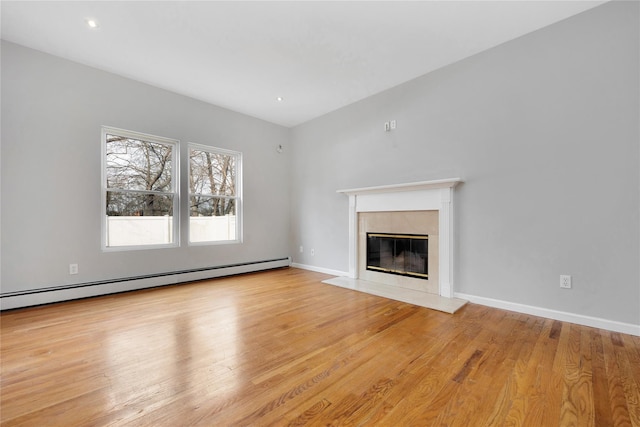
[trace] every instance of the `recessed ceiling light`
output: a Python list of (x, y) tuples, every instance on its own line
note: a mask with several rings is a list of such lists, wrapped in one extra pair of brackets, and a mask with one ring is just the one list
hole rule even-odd
[(283, 101), (283, 97), (279, 96), (275, 99), (279, 102), (282, 102)]
[(95, 29), (99, 27), (99, 25), (97, 21), (93, 19), (88, 18), (87, 20), (86, 18), (86, 23), (90, 28)]

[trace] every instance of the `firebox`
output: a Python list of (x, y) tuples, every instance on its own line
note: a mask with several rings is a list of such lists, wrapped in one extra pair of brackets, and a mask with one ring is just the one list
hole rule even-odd
[(369, 270), (418, 278), (423, 279), (428, 279), (428, 235), (404, 234), (376, 233), (367, 233), (366, 254), (366, 269)]

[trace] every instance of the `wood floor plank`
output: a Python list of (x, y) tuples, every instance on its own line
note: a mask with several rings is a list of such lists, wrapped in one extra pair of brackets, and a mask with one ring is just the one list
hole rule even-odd
[(595, 410), (593, 386), (593, 377), (592, 358), (590, 332), (587, 328), (580, 326), (581, 335), (580, 352), (580, 362), (579, 366), (580, 374), (580, 379), (577, 388), (580, 408), (578, 414), (579, 424), (587, 426), (595, 426)]
[(610, 401), (612, 416), (612, 423), (617, 426), (636, 426), (639, 424), (632, 424), (624, 388), (621, 371), (619, 367), (618, 362), (614, 349), (614, 345), (611, 339), (611, 334), (604, 332), (602, 335), (606, 376), (608, 381)]
[(541, 343), (541, 337), (549, 335), (548, 329), (544, 329), (545, 321), (542, 319), (531, 317), (529, 320), (529, 328), (531, 333), (527, 335), (525, 344), (522, 348), (515, 365), (513, 384), (513, 395), (511, 405), (505, 419), (505, 425), (530, 425), (534, 425), (539, 422), (538, 418), (540, 414), (532, 410), (535, 406), (535, 400), (538, 396), (532, 395), (532, 388), (536, 380), (535, 372), (543, 357), (542, 352), (544, 348)]
[(563, 403), (561, 411), (561, 417), (560, 421), (562, 425), (578, 425), (578, 419), (580, 407), (580, 396), (579, 392), (580, 376), (580, 329), (573, 324), (570, 329), (569, 339), (568, 343), (569, 349), (566, 354), (563, 395)]
[[(553, 425), (556, 421), (562, 405), (562, 380), (559, 376), (549, 375), (552, 371), (555, 357), (560, 341), (560, 336), (565, 325), (560, 324), (556, 334), (550, 334), (548, 340), (544, 340), (543, 357), (536, 374), (536, 380), (534, 388), (532, 392), (540, 396), (539, 404), (541, 405), (539, 409), (542, 415), (540, 419), (540, 425)], [(557, 321), (553, 321), (552, 331), (557, 327)]]
[(640, 381), (634, 374), (635, 369), (633, 368), (629, 359), (629, 353), (626, 351), (624, 342), (620, 334), (611, 333), (614, 351), (618, 366), (620, 370), (623, 389), (632, 425), (636, 426), (640, 426)]
[(592, 381), (593, 387), (594, 415), (594, 419), (595, 425), (604, 427), (613, 426), (613, 420), (611, 408), (611, 398), (609, 394), (609, 388), (604, 355), (604, 351), (601, 334), (595, 329), (590, 330), (591, 340), (591, 347), (593, 371), (593, 377)]
[(398, 426), (409, 425), (490, 426), (521, 425), (640, 426), (640, 338), (471, 304), (452, 315), (324, 284), (325, 274), (287, 268), (4, 312), (0, 313), (0, 426), (279, 426), (327, 425)]

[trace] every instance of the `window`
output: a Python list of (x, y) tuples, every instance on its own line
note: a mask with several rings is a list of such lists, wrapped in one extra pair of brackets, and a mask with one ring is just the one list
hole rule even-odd
[(189, 243), (210, 243), (241, 242), (241, 153), (193, 144), (189, 144)]
[(177, 154), (179, 141), (112, 128), (103, 127), (102, 132), (103, 158), (103, 249), (113, 248), (136, 249), (152, 247), (172, 247), (178, 245), (178, 227), (179, 200), (177, 192), (178, 170)]

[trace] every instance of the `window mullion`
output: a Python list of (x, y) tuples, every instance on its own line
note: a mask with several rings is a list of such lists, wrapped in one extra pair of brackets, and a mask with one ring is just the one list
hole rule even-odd
[(117, 188), (106, 188), (107, 193), (108, 192), (116, 192), (136, 194), (142, 194), (165, 195), (174, 195), (178, 194), (174, 191), (165, 191), (143, 190), (133, 190)]
[(237, 199), (240, 197), (236, 196), (218, 195), (207, 193), (190, 193), (190, 196), (202, 197), (213, 198), (235, 199)]

